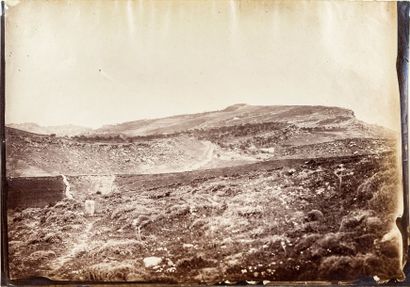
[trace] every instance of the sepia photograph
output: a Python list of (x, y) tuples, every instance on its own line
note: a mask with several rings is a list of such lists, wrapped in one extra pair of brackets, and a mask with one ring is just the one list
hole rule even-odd
[(378, 283), (403, 279), (403, 237), (395, 221), (403, 213), (403, 193), (401, 151), (400, 95), (396, 65), (398, 45), (397, 2), (346, 1), (200, 0), (40, 1), (8, 1), (5, 19), (5, 49), (6, 75), (5, 116), (8, 270), (11, 280), (29, 280), (35, 278), (72, 282), (140, 282), (182, 284), (273, 284), (277, 282), (350, 282), (367, 278)]

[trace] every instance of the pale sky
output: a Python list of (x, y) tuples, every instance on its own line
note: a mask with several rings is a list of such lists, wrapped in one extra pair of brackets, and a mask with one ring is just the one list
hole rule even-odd
[(342, 106), (353, 109), (360, 120), (399, 129), (399, 95), (395, 69), (397, 44), (396, 2), (298, 1), (206, 0), (110, 1), (24, 1), (7, 9), (6, 52), (6, 123), (34, 122), (43, 125), (75, 124), (92, 127), (140, 119), (221, 109), (236, 103), (267, 105), (281, 105), (296, 104)]

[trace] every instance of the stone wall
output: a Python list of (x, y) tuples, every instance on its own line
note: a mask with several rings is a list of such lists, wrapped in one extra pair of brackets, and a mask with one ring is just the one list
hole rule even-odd
[(56, 176), (52, 177), (29, 177), (9, 178), (7, 181), (7, 204), (8, 208), (17, 208), (40, 207), (44, 207), (50, 204), (54, 204), (65, 197), (65, 185), (62, 176)]

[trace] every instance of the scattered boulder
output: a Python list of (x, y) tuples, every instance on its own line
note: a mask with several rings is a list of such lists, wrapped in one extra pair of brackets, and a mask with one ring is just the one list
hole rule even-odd
[(48, 259), (56, 256), (55, 252), (54, 252), (50, 250), (38, 250), (40, 251), (36, 251), (30, 254), (27, 259), (29, 260), (27, 261), (38, 261)]
[(372, 230), (378, 230), (382, 228), (383, 224), (382, 220), (380, 218), (373, 216), (367, 218), (366, 223), (367, 227), (371, 229)]
[(342, 218), (340, 226), (339, 231), (346, 231), (353, 230), (358, 227), (362, 225), (363, 222), (369, 217), (369, 213), (365, 211), (363, 211), (359, 213), (352, 213), (347, 215)]
[(144, 266), (147, 268), (150, 268), (158, 265), (162, 262), (162, 258), (161, 257), (151, 256), (152, 257), (147, 257), (143, 259)]
[(292, 168), (287, 171), (287, 175), (293, 175), (296, 171), (296, 169)]
[(315, 209), (308, 212), (306, 219), (306, 220), (310, 222), (313, 221), (318, 221), (322, 220), (324, 216), (322, 212), (318, 210)]

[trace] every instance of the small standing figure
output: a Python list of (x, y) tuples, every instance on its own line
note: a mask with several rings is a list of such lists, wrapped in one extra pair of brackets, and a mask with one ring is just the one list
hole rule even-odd
[(85, 213), (89, 216), (93, 216), (95, 212), (95, 201), (93, 200), (86, 200), (85, 203)]

